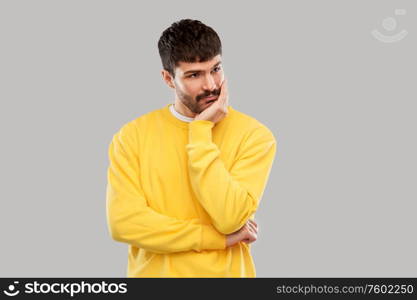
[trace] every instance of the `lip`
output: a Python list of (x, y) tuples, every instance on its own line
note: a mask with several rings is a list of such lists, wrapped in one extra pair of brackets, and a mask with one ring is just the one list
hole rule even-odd
[(210, 101), (215, 100), (219, 97), (217, 96), (212, 96), (210, 97), (204, 98), (202, 99), (207, 102)]

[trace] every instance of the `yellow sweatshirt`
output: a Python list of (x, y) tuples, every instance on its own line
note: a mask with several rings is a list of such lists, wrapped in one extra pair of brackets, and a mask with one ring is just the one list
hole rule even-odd
[(226, 117), (216, 124), (205, 120), (185, 122), (172, 115), (169, 105), (141, 116), (125, 125), (114, 135), (109, 147), (109, 164), (107, 176), (106, 207), (108, 228), (112, 239), (129, 244), (127, 277), (256, 277), (256, 272), (250, 249), (251, 244), (240, 242), (231, 247), (226, 247), (226, 235), (239, 230), (249, 218), (253, 219), (264, 191), (276, 151), (276, 140), (268, 128), (255, 119), (234, 109), (230, 105)]

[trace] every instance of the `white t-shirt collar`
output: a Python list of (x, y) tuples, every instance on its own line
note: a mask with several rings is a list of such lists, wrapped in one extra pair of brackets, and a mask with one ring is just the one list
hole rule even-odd
[(181, 114), (176, 111), (174, 107), (174, 104), (170, 104), (169, 108), (172, 114), (177, 118), (181, 120), (186, 122), (190, 122), (194, 120), (194, 118), (188, 117)]

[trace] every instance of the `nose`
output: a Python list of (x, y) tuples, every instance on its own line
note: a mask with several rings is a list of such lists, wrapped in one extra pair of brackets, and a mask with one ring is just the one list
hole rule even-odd
[(211, 74), (206, 76), (205, 77), (204, 82), (203, 89), (208, 91), (212, 91), (216, 89), (216, 84), (214, 79), (212, 75)]

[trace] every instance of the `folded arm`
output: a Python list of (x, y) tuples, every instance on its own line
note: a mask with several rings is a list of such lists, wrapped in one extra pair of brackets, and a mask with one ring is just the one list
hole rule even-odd
[(229, 234), (238, 230), (250, 219), (257, 209), (269, 176), (276, 150), (276, 141), (270, 130), (263, 126), (258, 127), (250, 132), (239, 150), (237, 157), (232, 166), (229, 173), (220, 157), (220, 150), (212, 140), (212, 132), (213, 122), (205, 120), (198, 120), (189, 123), (189, 142), (186, 147), (189, 161), (189, 170), (192, 187), (199, 201), (210, 216), (213, 224), (221, 233)]

